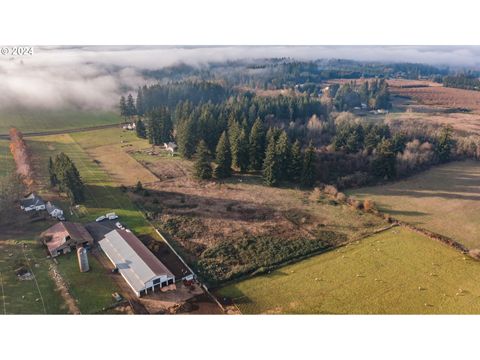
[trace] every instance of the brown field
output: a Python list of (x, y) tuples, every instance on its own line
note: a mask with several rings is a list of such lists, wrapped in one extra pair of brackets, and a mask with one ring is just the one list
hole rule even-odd
[[(390, 115), (395, 118), (406, 121), (415, 120), (422, 120), (431, 123), (440, 124), (449, 124), (453, 126), (455, 130), (476, 134), (480, 134), (480, 92), (467, 90), (443, 87), (439, 84), (428, 81), (396, 80), (389, 80), (390, 90), (393, 96), (393, 106), (400, 111)], [(447, 113), (448, 109), (454, 109), (456, 108), (468, 109), (469, 112), (460, 112), (462, 111)], [(407, 87), (410, 86), (424, 85), (427, 87)]]
[(222, 241), (252, 236), (267, 235), (282, 238), (291, 238), (295, 236), (310, 237), (320, 229), (344, 235), (347, 239), (368, 233), (382, 222), (368, 214), (360, 214), (346, 206), (341, 205), (335, 206), (326, 202), (312, 201), (309, 191), (303, 191), (298, 189), (272, 188), (264, 186), (257, 175), (238, 175), (224, 182), (198, 182), (191, 177), (191, 163), (180, 158), (161, 155), (152, 156), (136, 150), (132, 155), (160, 178), (160, 182), (149, 184), (151, 195), (147, 198), (137, 195), (137, 200), (145, 202), (145, 208), (155, 207), (153, 200), (162, 208), (160, 219), (162, 223), (173, 222), (178, 226), (177, 233), (188, 232), (188, 237), (176, 236), (175, 238), (190, 254), (196, 256), (207, 248)]
[[(480, 134), (480, 91), (475, 91), (444, 87), (440, 84), (431, 81), (423, 80), (389, 79), (388, 82), (390, 91), (392, 95), (392, 102), (393, 108), (387, 116), (390, 118), (406, 121), (423, 121), (439, 125), (448, 124), (452, 125), (455, 130), (475, 134)], [(327, 82), (340, 84), (353, 81), (349, 79), (334, 79)], [(368, 114), (367, 112), (366, 116), (373, 119), (383, 119), (384, 115)], [(357, 79), (358, 84), (371, 79)], [(468, 112), (459, 111), (454, 110), (459, 108), (468, 110)]]

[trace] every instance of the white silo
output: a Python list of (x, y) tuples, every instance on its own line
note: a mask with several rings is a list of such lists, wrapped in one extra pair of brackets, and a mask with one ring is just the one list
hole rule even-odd
[(85, 248), (81, 247), (77, 250), (78, 265), (79, 263), (80, 272), (85, 272), (89, 271), (89, 265), (87, 251)]

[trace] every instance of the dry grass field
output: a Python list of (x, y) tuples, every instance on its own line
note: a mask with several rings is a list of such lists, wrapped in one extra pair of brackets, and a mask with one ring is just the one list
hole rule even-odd
[(395, 111), (388, 116), (404, 121), (419, 120), (439, 125), (446, 124), (451, 124), (455, 130), (476, 134), (480, 134), (480, 91), (475, 91), (444, 87), (440, 84), (428, 81), (398, 80), (389, 80), (390, 90)]
[(380, 210), (390, 214), (394, 217), (412, 224), (449, 237), (465, 245), (471, 249), (480, 247), (480, 223), (478, 215), (480, 211), (480, 163), (473, 161), (451, 163), (435, 167), (429, 170), (406, 179), (385, 185), (363, 188), (352, 191), (348, 193), (358, 198), (369, 198), (375, 201)]
[(480, 314), (480, 288), (478, 280), (480, 273), (480, 263), (443, 244), (403, 228), (396, 227), (341, 248), (279, 269), (268, 274), (254, 277), (222, 288), (216, 293), (219, 298), (232, 301), (242, 313), (249, 314)]

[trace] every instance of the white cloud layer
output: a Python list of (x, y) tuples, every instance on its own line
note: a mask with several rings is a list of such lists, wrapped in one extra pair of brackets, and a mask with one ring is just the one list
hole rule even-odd
[(181, 62), (195, 66), (202, 66), (214, 61), (276, 57), (289, 57), (301, 60), (309, 60), (323, 58), (338, 58), (368, 61), (413, 62), (465, 67), (480, 67), (480, 47), (476, 46), (214, 46), (194, 47), (182, 46), (176, 47), (134, 46), (111, 47), (107, 46), (73, 47), (36, 47), (33, 57), (11, 58), (0, 55), (0, 108), (15, 105), (49, 107), (76, 106), (84, 108), (110, 109), (117, 103), (119, 95), (127, 88), (134, 88), (149, 81), (140, 74), (143, 69), (153, 70)]

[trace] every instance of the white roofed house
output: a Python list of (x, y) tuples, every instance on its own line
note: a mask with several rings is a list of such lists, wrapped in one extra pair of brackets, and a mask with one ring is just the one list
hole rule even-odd
[(27, 212), (35, 210), (36, 211), (46, 210), (46, 205), (42, 198), (34, 193), (30, 193), (30, 194), (21, 200), (20, 201), (20, 205), (21, 209)]
[(121, 229), (108, 232), (103, 239), (98, 242), (100, 246), (115, 267), (137, 296), (139, 297), (171, 284), (175, 283), (175, 277), (170, 271), (133, 233)]
[(62, 210), (52, 203), (51, 202), (47, 202), (46, 205), (46, 209), (49, 215), (60, 220), (64, 220), (64, 215), (63, 210)]
[(164, 143), (164, 146), (165, 150), (166, 150), (172, 153), (172, 155), (173, 155), (177, 148), (177, 145), (173, 142), (167, 142), (169, 143)]

